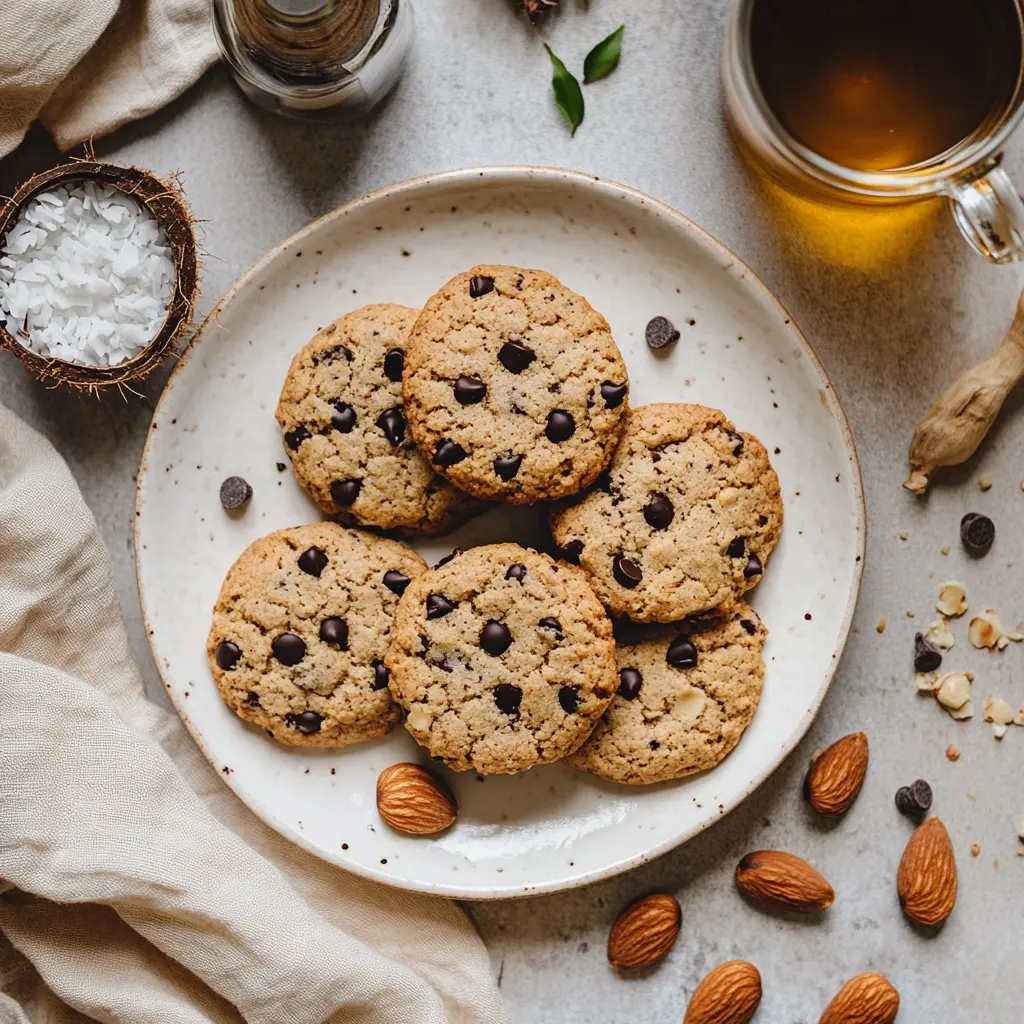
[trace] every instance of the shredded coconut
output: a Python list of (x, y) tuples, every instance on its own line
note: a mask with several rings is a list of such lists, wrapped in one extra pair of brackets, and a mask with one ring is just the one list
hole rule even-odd
[(8, 232), (0, 260), (0, 318), (16, 341), (45, 357), (94, 366), (114, 366), (138, 354), (155, 337), (164, 322), (175, 284), (175, 266), (163, 229), (147, 209), (118, 189), (89, 181), (40, 193), (24, 207), (18, 220)]

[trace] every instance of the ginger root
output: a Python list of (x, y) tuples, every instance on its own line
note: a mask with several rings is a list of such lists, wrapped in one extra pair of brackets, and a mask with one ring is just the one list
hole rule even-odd
[(937, 468), (958, 465), (970, 457), (982, 442), (1009, 393), (1024, 376), (1024, 294), (1021, 295), (1013, 323), (1003, 341), (989, 357), (957, 378), (938, 398), (916, 429), (909, 452), (910, 474), (903, 486), (918, 495), (927, 490), (931, 475)]

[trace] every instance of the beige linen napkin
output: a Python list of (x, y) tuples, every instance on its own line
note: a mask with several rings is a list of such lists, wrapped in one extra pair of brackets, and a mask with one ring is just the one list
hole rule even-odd
[(139, 675), (131, 660), (104, 547), (67, 466), (47, 442), (0, 406), (0, 879), (0, 990), (0, 1022), (81, 1020), (68, 1007), (98, 1020), (126, 1024), (213, 1022), (407, 1024), (501, 1024), (506, 1020), (483, 947), (467, 919), (453, 903), (394, 891), (331, 867), (283, 840), (248, 812), (208, 766), (175, 717), (145, 700)]
[(17, 147), (33, 119), (40, 117), (62, 151), (90, 137), (98, 136), (156, 110), (179, 95), (218, 59), (208, 0), (7, 0), (0, 5), (0, 158)]

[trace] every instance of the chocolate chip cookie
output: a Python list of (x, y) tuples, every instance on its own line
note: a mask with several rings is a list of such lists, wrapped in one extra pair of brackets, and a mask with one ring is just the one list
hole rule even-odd
[(297, 479), (324, 512), (344, 522), (432, 535), (455, 527), (479, 505), (451, 485), (421, 457), (408, 431), (401, 390), (407, 336), (419, 311), (398, 305), (383, 304), (365, 307), (347, 314), (320, 331), (293, 359), (275, 413)]
[(713, 768), (733, 749), (755, 714), (762, 691), (764, 672), (762, 652), (767, 632), (754, 611), (741, 600), (726, 614), (709, 622), (662, 625), (617, 624), (619, 683), (615, 699), (586, 743), (566, 761), (571, 765), (614, 782), (629, 784), (655, 783)]
[(427, 570), (425, 562), (405, 545), (331, 523), (321, 523), (279, 531), (252, 543), (229, 570), (216, 604), (206, 652), (223, 701), (240, 717), (267, 730), (281, 743), (314, 747), (340, 747), (387, 733), (402, 715), (390, 696), (384, 658), (399, 597), (414, 579)]
[(480, 498), (523, 504), (574, 494), (592, 482), (608, 462), (622, 432), (628, 410), (626, 369), (606, 321), (583, 299), (546, 272), (502, 266), (479, 266), (450, 280), (427, 303), (410, 336), (403, 388), (411, 433), (432, 464), (460, 488)]
[(597, 595), (611, 612), (644, 622), (670, 622), (730, 604), (759, 581), (781, 531), (783, 511), (779, 482), (763, 444), (750, 434), (738, 432), (720, 411), (695, 404), (653, 404), (635, 409), (609, 469), (592, 492), (551, 514), (552, 534), (563, 558), (584, 568)]
[(611, 623), (579, 569), (559, 565), (547, 556), (514, 544), (496, 544), (459, 552), (410, 584), (399, 604), (386, 664), (391, 672), (391, 694), (407, 710), (406, 727), (417, 741), (454, 770), (474, 769), (481, 774), (512, 773), (567, 756), (585, 740), (612, 698), (617, 683)]

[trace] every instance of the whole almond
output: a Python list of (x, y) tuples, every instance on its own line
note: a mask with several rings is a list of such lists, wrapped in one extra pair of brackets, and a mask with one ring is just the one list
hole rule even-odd
[(900, 904), (907, 917), (920, 924), (928, 926), (938, 925), (948, 917), (954, 908), (957, 894), (957, 871), (952, 843), (943, 822), (938, 817), (931, 817), (917, 828), (907, 843), (898, 869), (897, 888)]
[(820, 1018), (819, 1024), (892, 1024), (897, 1014), (900, 1003), (899, 994), (886, 978), (879, 973), (869, 972), (855, 976), (847, 982), (829, 1004)]
[(827, 879), (805, 861), (790, 853), (779, 851), (754, 851), (744, 856), (737, 866), (735, 874), (736, 885), (759, 904), (774, 909), (808, 913), (827, 909), (834, 901), (835, 893)]
[(665, 893), (654, 893), (637, 900), (620, 913), (609, 934), (607, 949), (608, 962), (614, 967), (635, 968), (645, 967), (660, 960), (670, 951), (678, 936), (681, 924), (681, 910), (678, 902), (672, 895)]
[(818, 813), (827, 817), (837, 817), (846, 813), (858, 795), (865, 779), (869, 758), (868, 739), (862, 731), (843, 737), (828, 748), (810, 765), (804, 784), (804, 797)]
[(426, 834), (438, 832), (450, 826), (456, 819), (458, 807), (454, 796), (445, 784), (420, 766), (410, 763), (399, 763), (386, 768), (378, 777), (376, 789), (377, 808), (382, 819), (394, 829), (411, 834)]
[(761, 979), (758, 969), (747, 961), (735, 960), (718, 965), (703, 980), (694, 992), (688, 1005), (683, 1024), (747, 1024), (759, 1005), (762, 995)]

